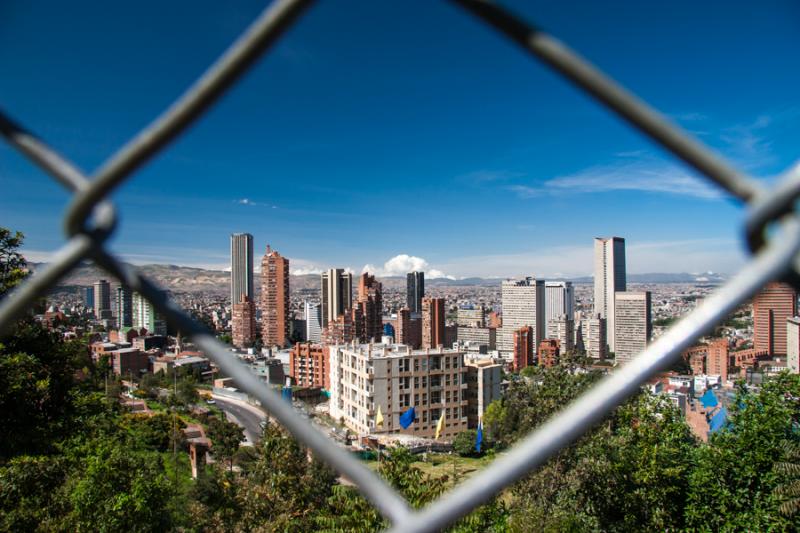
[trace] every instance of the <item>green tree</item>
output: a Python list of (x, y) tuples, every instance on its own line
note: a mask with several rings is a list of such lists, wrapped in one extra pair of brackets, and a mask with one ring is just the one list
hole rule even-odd
[[(453, 450), (459, 455), (463, 457), (471, 457), (480, 455), (475, 449), (475, 445), (477, 434), (477, 430), (466, 430), (459, 433), (455, 438), (453, 442)], [(483, 444), (481, 450), (485, 452)]]
[(0, 227), (0, 300), (10, 290), (19, 284), (28, 274), (27, 267), (27, 263), (23, 256), (17, 251), (22, 244), (24, 237), (22, 233), (18, 232), (14, 232), (4, 227)]
[(800, 509), (800, 447), (796, 442), (785, 441), (783, 445), (784, 449), (784, 458), (775, 465), (775, 470), (777, 474), (787, 477), (786, 481), (778, 485), (774, 491), (775, 495), (779, 497), (782, 501), (780, 508), (781, 513), (787, 516), (794, 516)]
[(209, 420), (208, 429), (208, 436), (212, 442), (212, 452), (215, 457), (222, 460), (228, 461), (230, 470), (233, 470), (233, 458), (239, 447), (240, 443), (245, 440), (244, 432), (242, 428), (236, 424), (217, 417), (214, 417)]
[(84, 462), (84, 467), (78, 476), (70, 480), (69, 500), (73, 509), (68, 519), (75, 531), (164, 531), (170, 527), (169, 513), (167, 503), (169, 499), (169, 483), (165, 476), (160, 456), (152, 452), (138, 452), (116, 442), (106, 441), (98, 444)]
[(800, 408), (797, 399), (800, 395), (800, 376), (785, 373), (764, 383), (757, 393), (742, 389), (729, 407), (729, 421), (726, 427), (712, 435), (707, 445), (698, 448), (694, 461), (696, 465), (691, 475), (686, 513), (688, 527), (698, 529), (723, 530), (786, 530), (794, 527), (789, 518), (779, 511), (784, 499), (775, 489), (791, 480), (776, 470), (775, 465), (785, 460), (785, 442), (797, 443), (799, 438), (796, 429), (800, 414)]

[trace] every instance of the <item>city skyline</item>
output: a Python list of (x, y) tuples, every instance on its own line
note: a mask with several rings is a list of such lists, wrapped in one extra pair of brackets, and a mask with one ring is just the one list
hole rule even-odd
[[(316, 6), (209, 114), (114, 195), (122, 220), (111, 247), (130, 262), (224, 266), (228, 234), (243, 230), (259, 236), (257, 249), (269, 241), (290, 257), (295, 271), (318, 271), (337, 265), (384, 275), (400, 263), (423, 263), (415, 269), (454, 277), (577, 276), (590, 273), (590, 239), (596, 235), (626, 234), (632, 258), (629, 272), (733, 272), (743, 261), (739, 207), (602, 109), (483, 26), (448, 5), (425, 5), (426, 17), (418, 17), (419, 6), (383, 3), (368, 5), (347, 16), (325, 3)], [(795, 103), (796, 69), (786, 68), (786, 53), (796, 42), (796, 4), (776, 2), (775, 9), (752, 10), (745, 4), (727, 4), (723, 18), (713, 6), (684, 2), (656, 5), (623, 2), (610, 6), (581, 5), (579, 18), (562, 6), (511, 2), (510, 7), (553, 33), (745, 171), (770, 182), (795, 162), (794, 140), (800, 131), (800, 110)], [(7, 111), (86, 170), (94, 169), (120, 144), (166, 106), (228, 45), (262, 5), (247, 1), (230, 10), (210, 3), (191, 9), (143, 4), (136, 12), (114, 4), (101, 9), (60, 5), (44, 16), (25, 3), (6, 8), (14, 22), (0, 38), (5, 50), (25, 49), (29, 54), (0, 53), (0, 66), (9, 76), (0, 93)], [(68, 198), (59, 186), (6, 145), (1, 147), (0, 179), (8, 192), (0, 201), (9, 225), (26, 233), (26, 252), (33, 261), (45, 259), (63, 243), (60, 220)], [(41, 89), (52, 76), (78, 72), (58, 93), (41, 98)], [(415, 40), (391, 38), (413, 24)], [(150, 38), (141, 43), (141, 25), (148, 26)], [(440, 39), (443, 26), (459, 38)], [(178, 23), (185, 30), (177, 41), (172, 30)], [(673, 27), (681, 27), (681, 39), (675, 43)], [(746, 46), (739, 37), (744, 34), (755, 37)], [(735, 98), (723, 88), (737, 86)]]

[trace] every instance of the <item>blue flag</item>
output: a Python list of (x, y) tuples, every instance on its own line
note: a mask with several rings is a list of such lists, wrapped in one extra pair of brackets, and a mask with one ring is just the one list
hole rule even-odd
[(415, 408), (413, 406), (401, 415), (399, 420), (402, 427), (406, 430), (414, 421), (416, 416), (415, 412)]
[(475, 451), (479, 453), (480, 453), (483, 436), (482, 431), (482, 421), (479, 421), (479, 423), (476, 436), (475, 447)]

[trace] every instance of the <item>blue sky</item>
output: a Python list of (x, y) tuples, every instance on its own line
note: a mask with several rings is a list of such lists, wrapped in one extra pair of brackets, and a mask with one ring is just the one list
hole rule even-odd
[[(112, 248), (131, 261), (225, 267), (231, 232), (253, 232), (259, 254), (268, 243), (292, 260), (292, 268), (305, 273), (333, 265), (396, 274), (415, 266), (451, 276), (589, 275), (593, 237), (614, 234), (627, 238), (628, 272), (734, 271), (745, 259), (740, 237), (743, 210), (653, 144), (493, 31), (449, 3), (429, 1), (377, 2), (339, 0), (316, 3), (300, 21), (214, 109), (113, 195), (122, 217)], [(507, 2), (510, 7), (550, 32), (749, 173), (769, 182), (796, 162), (800, 135), (800, 6), (794, 2), (625, 2)], [(264, 7), (261, 2), (10, 2), (0, 3), (0, 107), (89, 173), (165, 108), (215, 59)], [(64, 242), (60, 223), (69, 198), (52, 180), (0, 142), (0, 224), (24, 231), (29, 258), (43, 261)]]

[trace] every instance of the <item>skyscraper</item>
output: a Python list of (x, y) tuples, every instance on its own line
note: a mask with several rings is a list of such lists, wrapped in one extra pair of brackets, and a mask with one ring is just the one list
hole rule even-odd
[(625, 364), (646, 349), (652, 335), (651, 300), (651, 294), (648, 290), (641, 292), (617, 292), (615, 296), (615, 328), (616, 348), (615, 357), (617, 365)]
[(343, 269), (330, 269), (321, 275), (321, 296), (322, 318), (322, 328), (327, 327), (329, 321), (335, 321), (339, 315), (344, 314), (352, 308), (352, 274), (344, 271)]
[(769, 356), (782, 355), (787, 355), (787, 318), (797, 315), (797, 295), (794, 289), (788, 284), (776, 282), (768, 283), (754, 298), (753, 303), (754, 347), (757, 352), (767, 352)]
[(606, 319), (596, 314), (588, 318), (582, 319), (582, 339), (585, 345), (586, 354), (590, 357), (597, 359), (606, 359), (607, 355), (607, 324)]
[(84, 304), (86, 308), (92, 309), (92, 312), (94, 312), (94, 286), (85, 287), (84, 298)]
[(545, 306), (547, 323), (563, 315), (567, 315), (568, 318), (574, 319), (575, 301), (574, 288), (571, 281), (546, 281), (545, 285), (546, 301)]
[(418, 271), (407, 273), (407, 308), (413, 313), (422, 313), (422, 300), (425, 294), (424, 287), (424, 272)]
[(513, 332), (525, 326), (531, 326), (533, 330), (532, 346), (537, 347), (545, 335), (545, 284), (543, 280), (537, 280), (531, 276), (518, 280), (506, 280), (502, 282), (502, 301), (503, 317), (499, 347), (500, 350), (509, 352), (513, 350)]
[(445, 345), (445, 298), (431, 298), (427, 297), (422, 299), (422, 348), (435, 348)]
[(607, 329), (607, 339), (609, 348), (612, 352), (616, 352), (615, 337), (615, 315), (614, 311), (615, 299), (615, 293), (626, 291), (625, 239), (618, 237), (594, 238), (594, 313), (606, 319)]
[(111, 291), (109, 281), (102, 279), (94, 283), (94, 309), (95, 317), (99, 320), (108, 319), (112, 319), (111, 296)]
[(319, 304), (314, 304), (307, 301), (304, 304), (304, 315), (306, 322), (306, 341), (314, 343), (319, 343), (321, 340), (322, 325), (321, 324), (321, 308)]
[(364, 272), (359, 279), (359, 283), (357, 304), (361, 311), (363, 323), (360, 327), (361, 331), (357, 331), (357, 336), (364, 342), (380, 342), (383, 330), (382, 317), (383, 313), (382, 288), (382, 284), (375, 279), (375, 277)]
[(262, 338), (263, 344), (268, 347), (276, 346), (283, 347), (288, 343), (290, 322), (289, 309), (289, 260), (281, 256), (278, 252), (273, 250), (267, 245), (266, 252), (262, 259), (261, 269), (262, 289), (261, 287)]
[(116, 288), (115, 295), (115, 313), (118, 328), (131, 327), (133, 326), (132, 304), (132, 291), (121, 285)]
[(253, 235), (246, 233), (231, 234), (231, 305), (240, 303), (242, 295), (246, 296), (251, 301), (253, 301), (254, 295), (254, 276)]

